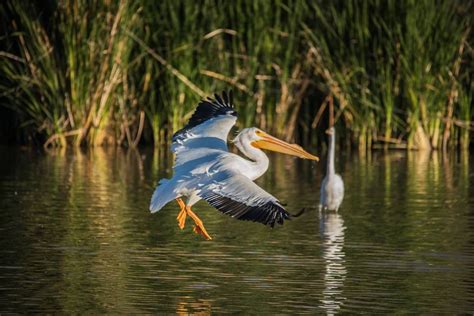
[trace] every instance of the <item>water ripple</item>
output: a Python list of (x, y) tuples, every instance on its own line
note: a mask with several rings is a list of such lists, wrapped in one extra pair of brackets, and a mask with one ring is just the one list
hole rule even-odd
[(21, 152), (9, 154), (9, 167), (0, 172), (0, 294), (0, 313), (110, 313), (114, 314), (169, 313), (319, 314), (358, 313), (462, 314), (474, 311), (474, 207), (473, 174), (469, 172), (467, 159), (441, 161), (439, 156), (419, 156), (415, 153), (374, 154), (370, 156), (342, 155), (339, 167), (346, 183), (346, 197), (339, 213), (317, 213), (319, 184), (324, 174), (324, 165), (275, 155), (271, 157), (270, 171), (257, 183), (287, 203), (290, 211), (308, 208), (304, 215), (272, 230), (259, 224), (236, 221), (217, 212), (202, 202), (194, 207), (215, 240), (207, 242), (192, 233), (191, 226), (179, 231), (176, 222), (177, 206), (172, 204), (152, 216), (148, 211), (148, 203), (158, 174), (163, 175), (169, 171), (169, 162), (150, 152), (136, 153), (98, 149), (97, 151), (42, 155)]

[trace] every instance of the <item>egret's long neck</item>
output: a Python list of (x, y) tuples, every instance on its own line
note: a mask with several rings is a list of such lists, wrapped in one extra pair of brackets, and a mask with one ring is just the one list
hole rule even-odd
[(249, 161), (249, 168), (250, 168), (248, 176), (253, 180), (263, 175), (268, 168), (269, 164), (269, 160), (265, 153), (261, 150), (251, 145), (250, 142), (239, 142), (235, 144), (243, 154), (247, 157), (253, 161)]
[(335, 174), (335, 168), (334, 164), (335, 154), (335, 131), (334, 131), (330, 134), (329, 141), (328, 155), (327, 166), (327, 173), (328, 175), (332, 175)]

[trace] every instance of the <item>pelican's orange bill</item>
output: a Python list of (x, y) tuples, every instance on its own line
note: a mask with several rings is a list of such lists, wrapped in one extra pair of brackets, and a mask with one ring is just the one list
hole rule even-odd
[(309, 159), (319, 161), (318, 157), (311, 154), (306, 151), (300, 146), (296, 144), (291, 144), (269, 135), (261, 131), (258, 131), (257, 134), (261, 139), (252, 142), (251, 145), (257, 148), (269, 150), (282, 153), (291, 155), (306, 159)]

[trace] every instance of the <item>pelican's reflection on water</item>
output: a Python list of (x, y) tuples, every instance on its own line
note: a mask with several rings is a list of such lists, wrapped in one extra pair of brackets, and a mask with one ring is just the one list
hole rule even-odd
[(196, 300), (190, 296), (183, 296), (179, 298), (179, 300), (176, 309), (176, 315), (180, 316), (189, 315), (211, 315), (212, 306), (211, 301), (203, 299), (201, 300)]
[(323, 297), (321, 301), (320, 307), (326, 311), (329, 316), (336, 313), (341, 307), (345, 299), (343, 292), (344, 283), (347, 271), (345, 265), (344, 240), (344, 232), (345, 228), (342, 216), (336, 212), (319, 212), (320, 226), (320, 233), (323, 240), (322, 246), (323, 250), (323, 258), (325, 262), (324, 284)]

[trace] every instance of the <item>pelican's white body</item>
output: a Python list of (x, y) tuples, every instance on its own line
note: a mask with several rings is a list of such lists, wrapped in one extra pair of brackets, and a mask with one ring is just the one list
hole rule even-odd
[(320, 192), (320, 200), (319, 209), (338, 211), (343, 199), (344, 195), (344, 184), (341, 176), (335, 173), (334, 158), (335, 160), (335, 130), (332, 126), (329, 131), (329, 143), (327, 163), (327, 173), (325, 177), (322, 182)]
[(174, 174), (172, 178), (161, 180), (152, 197), (150, 208), (152, 213), (159, 211), (166, 204), (179, 197), (187, 197), (186, 205), (192, 206), (201, 199), (200, 194), (203, 190), (208, 191), (220, 191), (237, 200), (244, 201), (248, 204), (259, 204), (270, 200), (276, 202), (275, 198), (256, 185), (249, 186), (245, 180), (253, 181), (265, 173), (268, 168), (269, 162), (268, 158), (263, 151), (250, 145), (251, 141), (255, 140), (255, 128), (248, 128), (241, 131), (233, 142), (250, 160), (245, 159), (228, 151), (225, 137), (237, 119), (230, 116), (220, 116), (209, 120), (189, 130), (185, 138), (174, 143), (172, 149), (176, 155), (174, 167)]

